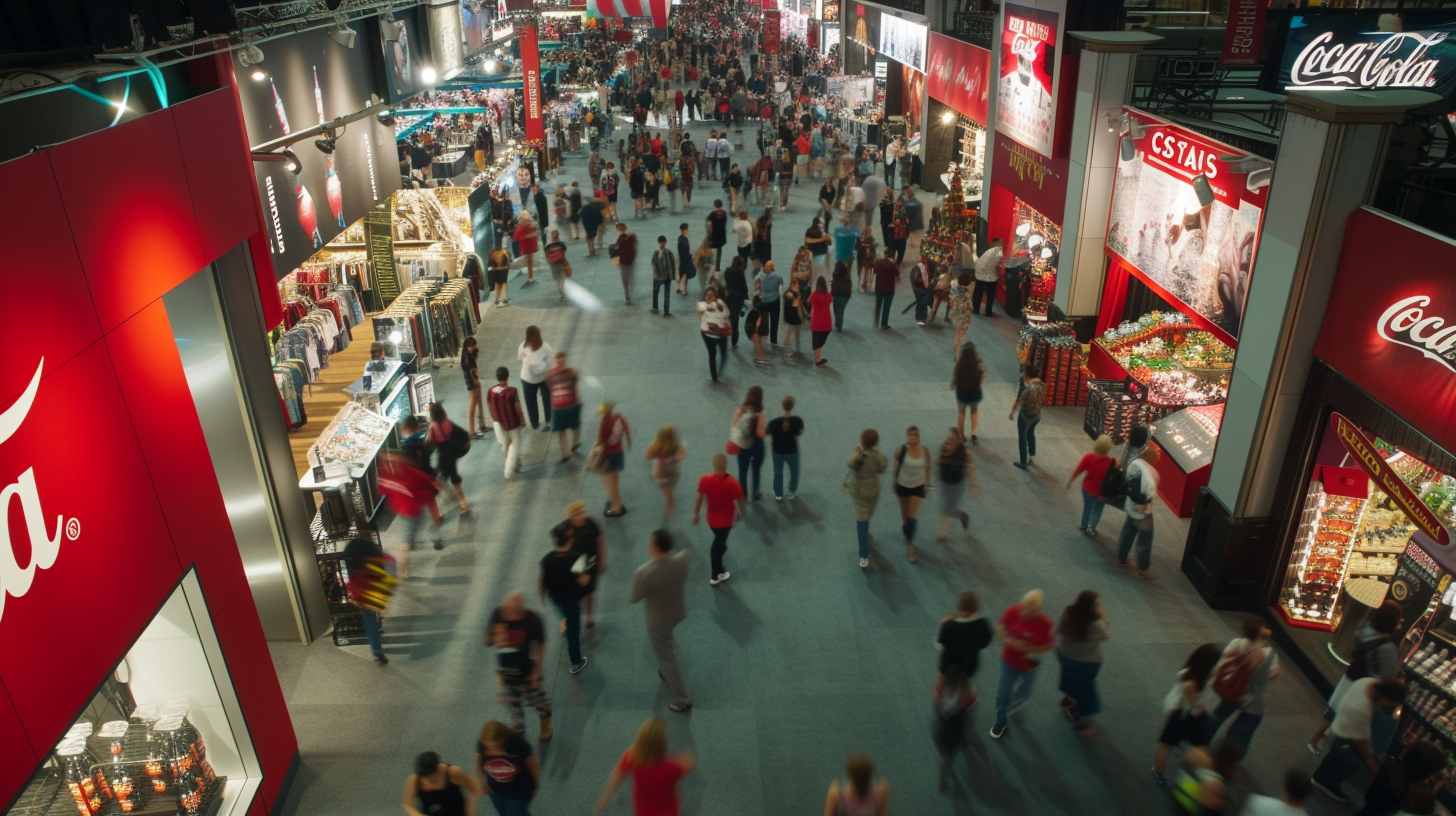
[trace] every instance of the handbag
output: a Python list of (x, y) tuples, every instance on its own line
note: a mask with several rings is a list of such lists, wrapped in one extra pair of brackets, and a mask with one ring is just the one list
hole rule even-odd
[(589, 452), (586, 458), (586, 469), (590, 472), (597, 473), (601, 472), (604, 462), (605, 456), (603, 447), (600, 445), (595, 445)]

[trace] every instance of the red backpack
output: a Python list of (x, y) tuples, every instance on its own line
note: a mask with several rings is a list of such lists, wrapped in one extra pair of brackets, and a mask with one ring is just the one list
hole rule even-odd
[(1262, 660), (1251, 659), (1262, 654), (1262, 647), (1249, 652), (1239, 653), (1222, 661), (1215, 670), (1212, 686), (1213, 690), (1221, 699), (1231, 702), (1238, 702), (1244, 699), (1248, 691), (1255, 668)]

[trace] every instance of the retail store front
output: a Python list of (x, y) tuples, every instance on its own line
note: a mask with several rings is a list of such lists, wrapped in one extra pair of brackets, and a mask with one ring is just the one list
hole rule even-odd
[(1106, 433), (1120, 443), (1136, 425), (1152, 425), (1154, 442), (1167, 454), (1158, 461), (1161, 498), (1181, 517), (1191, 516), (1198, 489), (1207, 483), (1222, 420), (1271, 173), (1269, 163), (1143, 112), (1124, 108), (1120, 126), (1119, 155), (1105, 248), (1109, 266), (1088, 366), (1092, 376), (1085, 426), (1090, 434)]
[(929, 56), (926, 85), (929, 102), (925, 131), (927, 176), (925, 188), (941, 195), (950, 190), (952, 175), (959, 175), (961, 188), (969, 204), (980, 209), (985, 178), (988, 140), (987, 130), (991, 68), (991, 55), (989, 51), (938, 33), (929, 36)]

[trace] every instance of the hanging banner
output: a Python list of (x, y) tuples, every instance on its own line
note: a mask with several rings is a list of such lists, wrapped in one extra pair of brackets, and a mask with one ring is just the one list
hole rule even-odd
[(929, 68), (927, 72), (926, 85), (929, 96), (983, 126), (988, 123), (988, 106), (991, 55), (989, 51), (937, 33), (931, 33), (929, 40)]
[(1225, 65), (1254, 65), (1260, 61), (1267, 4), (1266, 0), (1231, 0), (1226, 27), (1221, 63)]
[(1449, 546), (1451, 539), (1449, 531), (1436, 515), (1386, 461), (1374, 444), (1362, 431), (1342, 415), (1336, 412), (1331, 415), (1332, 427), (1341, 443), (1373, 481), (1412, 522), (1441, 546)]
[(882, 15), (878, 48), (883, 55), (923, 73), (925, 69), (925, 56), (928, 27), (889, 15)]
[(1058, 15), (1052, 12), (1006, 3), (999, 74), (997, 130), (1046, 157), (1052, 156), (1054, 130), (1055, 65)]
[(653, 27), (666, 29), (670, 7), (669, 0), (587, 0), (586, 6), (588, 11), (604, 17), (652, 17)]
[(538, 37), (535, 25), (526, 24), (515, 26), (520, 51), (524, 89), (525, 119), (525, 134), (528, 141), (545, 141), (545, 131), (542, 113), (542, 95), (540, 73), (540, 57)]
[(781, 12), (776, 9), (768, 9), (763, 11), (763, 26), (760, 49), (763, 53), (776, 53), (780, 52), (781, 30)]

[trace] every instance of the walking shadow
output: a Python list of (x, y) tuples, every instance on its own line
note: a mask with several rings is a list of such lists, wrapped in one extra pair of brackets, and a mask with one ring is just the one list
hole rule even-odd
[(714, 602), (712, 617), (718, 626), (741, 646), (747, 646), (752, 642), (754, 629), (763, 625), (763, 620), (745, 604), (729, 584), (724, 583), (713, 592)]

